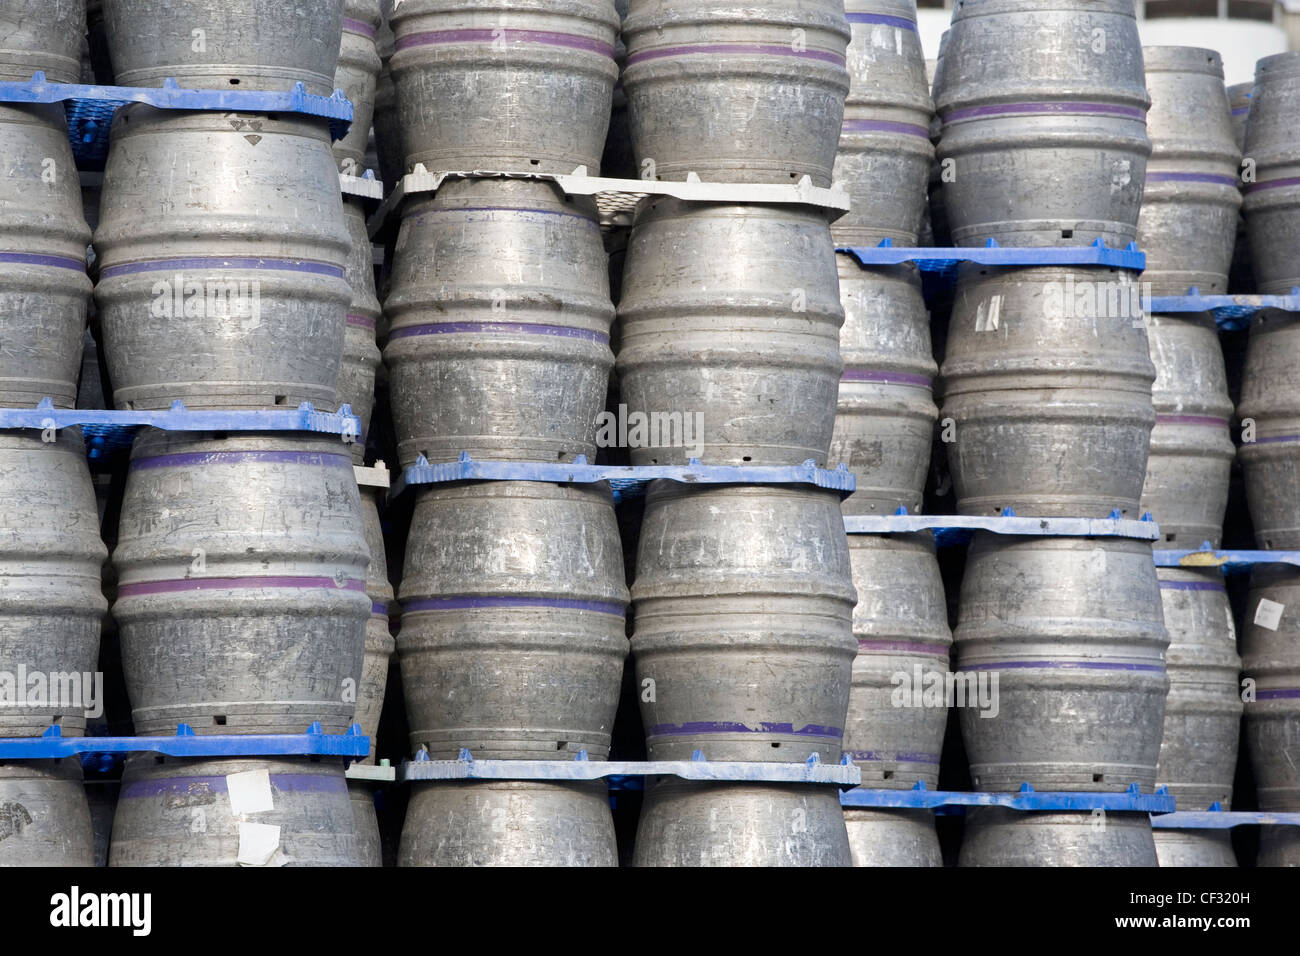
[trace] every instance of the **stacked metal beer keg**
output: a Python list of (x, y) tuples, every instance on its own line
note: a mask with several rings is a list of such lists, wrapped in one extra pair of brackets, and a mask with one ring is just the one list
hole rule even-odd
[[(367, 594), (368, 548), (351, 450), (336, 438), (302, 432), (181, 432), (144, 429), (134, 443), (113, 556), (123, 665), (137, 735), (174, 735), (181, 723), (197, 734), (301, 734), (312, 722), (335, 734), (346, 730), (356, 713), (371, 602)], [(308, 402), (328, 411), (337, 408), (349, 305), (348, 260), (351, 249), (327, 121), (303, 114), (164, 110), (134, 104), (119, 110), (114, 120), (95, 244), (98, 274), (96, 295), (113, 400), (119, 409), (276, 409)], [(111, 839), (110, 865), (359, 864), (356, 828), (341, 762), (287, 757), (160, 760), (147, 756), (128, 758)], [(308, 94), (331, 95), (343, 39), (343, 0), (320, 0), (286, 5), (260, 0), (222, 4), (118, 1), (103, 5), (107, 40), (117, 83), (158, 88), (170, 79), (188, 89), (285, 91), (300, 83)]]
[[(859, 602), (854, 611), (855, 656), (844, 747), (862, 771), (863, 786), (909, 789), (919, 781), (935, 789), (947, 716), (945, 691), (950, 641), (942, 580), (929, 534), (849, 536), (851, 571)], [(937, 411), (930, 392), (937, 369), (932, 356), (929, 321), (915, 265), (863, 268), (850, 253), (836, 255), (844, 323), (839, 333), (843, 363), (830, 459), (854, 471), (858, 488), (842, 505), (843, 514), (891, 514), (900, 508), (919, 513)], [(830, 226), (836, 248), (873, 246), (887, 239), (897, 246), (915, 246), (926, 211), (926, 187), (934, 153), (928, 137), (933, 113), (912, 0), (854, 0), (845, 6), (853, 36), (848, 49), (850, 84), (834, 174), (851, 195), (852, 209)], [(855, 865), (939, 865), (941, 858), (930, 812), (855, 808), (844, 810)], [(937, 685), (939, 696), (924, 706), (926, 682)], [(897, 700), (904, 691), (914, 691), (915, 700)]]
[[(840, 760), (851, 679), (853, 585), (836, 493), (805, 486), (687, 486), (658, 481), (649, 488), (632, 593), (636, 617), (632, 646), (649, 758), (767, 761)], [(628, 244), (619, 311), (618, 376), (623, 402), (650, 415), (698, 415), (702, 428), (696, 453), (662, 442), (630, 450), (633, 464), (681, 464), (693, 453), (707, 464), (787, 465), (828, 459), (842, 364), (838, 344), (844, 314), (838, 298), (834, 244), (823, 211), (806, 206), (705, 204), (654, 198), (640, 211)], [(840, 2), (744, 5), (706, 0), (632, 0), (622, 31), (627, 50), (623, 80), (635, 160), (644, 178), (714, 182), (830, 185), (849, 83), (844, 59), (851, 33)], [(845, 865), (851, 860), (842, 815), (831, 787), (745, 783), (704, 784), (662, 780), (647, 787), (634, 855), (636, 865)], [(860, 150), (859, 161), (885, 160), (877, 146)]]
[[(100, 621), (107, 607), (100, 590), (100, 568), (107, 554), (98, 534), (95, 498), (80, 432), (72, 428), (63, 432), (0, 431), (0, 525), (5, 531), (0, 559), (0, 738), (37, 736), (54, 725), (67, 735), (83, 733), (98, 653)], [(90, 295), (84, 257), (89, 231), (82, 216), (78, 180), (61, 106), (3, 104), (0, 108), (0, 134), (7, 160), (0, 191), (0, 407), (32, 407), (48, 396), (57, 408), (73, 407)], [(5, 806), (5, 839), (0, 840), (0, 866), (84, 866), (93, 864), (92, 830), (79, 762), (70, 759), (0, 763), (0, 805)], [(77, 82), (85, 11), (81, 4), (53, 5), (34, 1), (6, 5), (0, 15), (0, 80), (22, 82), (41, 71), (53, 82)]]
[[(953, 432), (947, 450), (959, 513), (1034, 516), (1137, 517), (1154, 415), (1150, 391), (1154, 376), (1134, 273), (1104, 266), (1044, 266), (1002, 269), (971, 265), (959, 273), (943, 360), (941, 423)], [(942, 182), (942, 202), (955, 244), (1048, 247), (1104, 245), (1122, 248), (1135, 239), (1150, 144), (1144, 125), (1148, 99), (1132, 5), (1121, 0), (1088, 4), (970, 0), (956, 8), (935, 78), (936, 105), (943, 124), (936, 157), (951, 172)], [(995, 718), (965, 707), (959, 716), (975, 789), (1012, 791), (1027, 783), (1040, 790), (1112, 791), (1154, 787), (1167, 685), (1164, 654), (1168, 641), (1149, 544), (1128, 538), (1010, 537), (977, 533), (967, 558), (955, 638), (957, 671), (998, 674), (1000, 704)], [(1085, 813), (1029, 813), (991, 808), (968, 813), (961, 865), (1156, 863), (1149, 823), (1141, 814), (1110, 814), (1101, 828)]]
[[(1300, 313), (1273, 309), (1258, 313), (1252, 322), (1238, 411), (1243, 427), (1240, 455), (1245, 475), (1247, 498), (1258, 548), (1295, 550), (1300, 544), (1300, 498), (1297, 494), (1297, 476), (1300, 472), (1300, 412), (1295, 385), (1300, 369)], [(1300, 730), (1300, 686), (1297, 682), (1300, 654), (1293, 609), (1300, 576), (1287, 564), (1255, 568), (1243, 629), (1242, 650), (1245, 691), (1245, 737), (1261, 811), (1300, 811), (1300, 795), (1292, 753)], [(1259, 60), (1250, 99), (1245, 141), (1243, 210), (1256, 286), (1260, 293), (1286, 295), (1300, 285), (1295, 266), (1298, 214), (1296, 122), (1300, 120), (1300, 53), (1286, 53)], [(1297, 865), (1300, 861), (1300, 840), (1295, 827), (1264, 827), (1259, 865)]]
[[(438, 759), (455, 758), (463, 748), (478, 758), (571, 760), (582, 749), (595, 760), (607, 757), (627, 644), (624, 619), (628, 599), (612, 496), (606, 486), (507, 481), (432, 486), (416, 493), (400, 593), (404, 621), (398, 644), (412, 749)], [(410, 196), (404, 205), (384, 305), (390, 326), (385, 351), (400, 464), (454, 461), (463, 451), (478, 459), (555, 462), (595, 456), (595, 425), (614, 358), (608, 342), (614, 317), (599, 226), (592, 205), (568, 199), (553, 182), (490, 175), (449, 178), (436, 193)], [(576, 0), (548, 6), (406, 0), (391, 13), (394, 51), (388, 62), (400, 135), (382, 134), (381, 152), (402, 149), (399, 172), (571, 173), (579, 165), (597, 171), (617, 72), (612, 55), (619, 22), (611, 1)], [(614, 865), (617, 857), (609, 803), (602, 784), (505, 781), (413, 784), (399, 859), (402, 865), (515, 864)]]

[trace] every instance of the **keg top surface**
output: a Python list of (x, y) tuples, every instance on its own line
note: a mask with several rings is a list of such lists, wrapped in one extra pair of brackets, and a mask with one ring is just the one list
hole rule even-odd
[(1055, 12), (1075, 14), (1108, 14), (1135, 19), (1135, 10), (1133, 0), (955, 0), (952, 22), (982, 15), (1025, 14)]
[(844, 7), (850, 21), (854, 23), (854, 14), (872, 14), (900, 18), (915, 23), (917, 16), (914, 0), (845, 0)]
[(481, 26), (491, 28), (499, 25), (497, 18), (503, 16), (540, 16), (573, 18), (596, 22), (617, 31), (621, 22), (617, 11), (611, 0), (401, 0), (395, 3), (386, 3), (387, 18), (397, 33), (415, 17), (436, 16), (442, 21), (452, 20), (481, 21)]
[(1255, 86), (1267, 81), (1274, 81), (1286, 78), (1300, 73), (1300, 50), (1295, 50), (1265, 57), (1257, 61)]
[(1144, 46), (1142, 50), (1146, 73), (1161, 72), (1193, 72), (1207, 74), (1222, 79), (1224, 75), (1222, 59), (1219, 53), (1211, 49), (1187, 46)]
[(841, 0), (804, 0), (797, 4), (776, 2), (756, 3), (723, 3), (706, 0), (635, 0), (623, 24), (625, 38), (632, 33), (695, 25), (712, 31), (721, 28), (741, 26), (753, 27), (812, 28), (829, 31), (848, 41), (851, 33)]

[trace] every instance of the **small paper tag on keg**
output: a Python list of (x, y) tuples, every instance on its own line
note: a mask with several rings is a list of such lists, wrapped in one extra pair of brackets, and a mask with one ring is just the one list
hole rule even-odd
[(226, 775), (226, 780), (232, 815), (238, 815), (271, 811), (274, 807), (268, 769), (262, 769)]
[(975, 331), (980, 332), (995, 331), (999, 328), (1000, 310), (1002, 295), (994, 295), (979, 303), (976, 316)]
[(1285, 606), (1282, 604), (1263, 598), (1259, 602), (1254, 618), (1255, 624), (1266, 629), (1276, 631), (1280, 622)]
[(236, 863), (240, 865), (253, 866), (282, 865), (273, 863), (273, 858), (279, 856), (281, 827), (275, 825), (241, 822), (239, 826), (239, 849)]

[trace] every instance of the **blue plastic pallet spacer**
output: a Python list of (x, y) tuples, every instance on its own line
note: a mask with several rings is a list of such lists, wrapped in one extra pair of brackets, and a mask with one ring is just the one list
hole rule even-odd
[(0, 429), (61, 429), (81, 426), (91, 459), (102, 458), (114, 450), (129, 448), (137, 429), (151, 427), (169, 431), (202, 432), (292, 431), (339, 435), (345, 443), (352, 443), (360, 434), (361, 423), (346, 403), (336, 412), (317, 412), (309, 402), (292, 409), (242, 410), (189, 410), (178, 400), (166, 411), (129, 410), (55, 409), (50, 398), (45, 398), (34, 408), (0, 408)]
[(609, 481), (617, 499), (644, 493), (645, 486), (652, 480), (671, 480), (689, 484), (803, 484), (838, 491), (845, 497), (856, 489), (855, 476), (842, 464), (832, 470), (817, 467), (811, 459), (795, 466), (705, 465), (693, 458), (685, 465), (620, 466), (588, 464), (585, 455), (578, 455), (572, 463), (543, 462), (479, 461), (462, 452), (456, 462), (431, 464), (421, 455), (415, 465), (405, 468), (390, 490), (390, 495), (397, 496), (407, 487), (461, 481), (531, 481), (561, 483), (590, 483)]
[(1227, 573), (1245, 573), (1257, 565), (1272, 564), (1284, 564), (1300, 566), (1300, 550), (1253, 550), (1211, 549), (1206, 542), (1199, 550), (1154, 550), (1154, 560), (1157, 567), (1173, 567), (1191, 569), (1219, 569)]
[(1064, 811), (1087, 812), (1098, 810), (1113, 812), (1141, 812), (1155, 814), (1172, 813), (1175, 808), (1175, 799), (1164, 786), (1157, 789), (1154, 794), (1142, 794), (1135, 782), (1122, 792), (1074, 792), (1036, 791), (1029, 783), (1023, 783), (1018, 792), (964, 792), (927, 790), (923, 782), (918, 782), (911, 790), (895, 790), (858, 788), (841, 793), (840, 802), (843, 807), (916, 809), (933, 809), (963, 807), (1000, 807), (1022, 811)]
[(1293, 287), (1289, 295), (1200, 295), (1198, 287), (1192, 287), (1185, 296), (1154, 296), (1143, 302), (1143, 309), (1150, 313), (1212, 313), (1219, 328), (1230, 330), (1241, 330), (1249, 327), (1251, 318), (1257, 313), (1268, 308), (1291, 312), (1300, 312), (1300, 288)]
[(50, 727), (41, 738), (0, 738), (0, 760), (58, 759), (86, 754), (109, 754), (149, 752), (175, 757), (263, 756), (304, 755), (363, 757), (369, 755), (370, 739), (362, 735), (360, 725), (354, 723), (345, 734), (324, 734), (318, 722), (313, 722), (303, 735), (196, 735), (190, 726), (180, 723), (174, 736), (128, 737), (63, 737), (59, 726)]
[(1229, 829), (1244, 825), (1269, 825), (1300, 826), (1300, 812), (1227, 811), (1223, 810), (1221, 804), (1214, 802), (1207, 811), (1179, 811), (1152, 817), (1152, 826), (1161, 829)]
[(40, 104), (63, 102), (67, 105), (69, 136), (78, 166), (99, 164), (107, 153), (109, 132), (116, 110), (131, 103), (141, 103), (162, 109), (256, 113), (287, 112), (329, 119), (332, 139), (338, 140), (346, 135), (353, 119), (353, 108), (340, 89), (329, 97), (307, 93), (303, 84), (298, 82), (290, 91), (224, 90), (198, 90), (182, 88), (172, 78), (164, 79), (162, 87), (121, 87), (48, 82), (43, 72), (37, 71), (29, 81), (0, 81), (0, 102)]
[[(815, 753), (800, 763), (708, 761), (698, 749), (690, 761), (590, 761), (586, 750), (579, 751), (572, 760), (477, 760), (465, 749), (461, 749), (458, 760), (431, 760), (425, 750), (400, 766), (397, 777), (400, 782), (419, 782), (457, 780), (543, 780), (588, 781), (606, 778), (638, 778), (657, 776), (673, 776), (692, 781), (802, 783), (855, 786), (861, 782), (860, 771), (846, 755), (839, 764), (823, 764)], [(635, 789), (624, 779), (620, 779), (618, 789)]]
[(1086, 537), (1118, 537), (1149, 541), (1159, 541), (1160, 532), (1150, 513), (1144, 513), (1139, 520), (1124, 519), (1118, 510), (1103, 518), (1017, 516), (1013, 509), (1005, 508), (1000, 516), (968, 515), (910, 515), (905, 507), (900, 507), (894, 515), (854, 515), (843, 518), (847, 534), (885, 534), (930, 531), (934, 534), (937, 546), (944, 547), (965, 543), (976, 530), (1008, 535)]
[(1145, 254), (1138, 250), (1136, 243), (1131, 243), (1124, 249), (1110, 248), (1099, 238), (1088, 246), (1004, 247), (989, 238), (984, 246), (956, 247), (917, 247), (895, 246), (892, 239), (885, 239), (875, 247), (840, 247), (836, 251), (852, 255), (864, 267), (915, 263), (922, 272), (949, 273), (962, 263), (1002, 267), (1023, 267), (1069, 265), (1078, 266), (1102, 266), (1141, 271), (1145, 268)]

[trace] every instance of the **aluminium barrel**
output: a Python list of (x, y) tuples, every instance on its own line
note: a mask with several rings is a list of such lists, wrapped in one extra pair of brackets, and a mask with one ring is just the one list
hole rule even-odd
[(1300, 547), (1300, 497), (1295, 492), (1300, 483), (1300, 395), (1295, 386), (1295, 374), (1300, 362), (1300, 318), (1296, 314), (1269, 309), (1256, 313), (1251, 323), (1237, 411), (1242, 427), (1239, 456), (1243, 472), (1247, 502), (1258, 547), (1266, 549), (1292, 549)]
[(1234, 867), (1238, 865), (1231, 838), (1231, 830), (1153, 828), (1153, 834), (1160, 867)]
[(1149, 814), (1100, 811), (1084, 812), (1029, 812), (993, 807), (977, 807), (968, 809), (958, 863), (959, 867), (1155, 867), (1159, 865)]
[(50, 83), (81, 83), (81, 57), (83, 41), (86, 34), (86, 0), (8, 0), (0, 10), (0, 82), (23, 82), (31, 80), (35, 72), (43, 72)]
[(850, 845), (853, 867), (941, 867), (943, 862), (933, 811), (924, 810), (845, 807), (843, 812)]
[(733, 0), (632, 0), (622, 31), (628, 54), (621, 82), (627, 95), (632, 140), (642, 178), (681, 181), (693, 172), (706, 182), (795, 183), (807, 175), (814, 186), (829, 187), (850, 84), (845, 55), (851, 35), (842, 0), (814, 0), (738, 3)]
[(463, 747), (477, 757), (495, 759), (569, 759), (583, 749), (595, 760), (607, 757), (628, 646), (624, 627), (627, 602), (621, 546), (611, 493), (606, 486), (505, 481), (447, 484), (421, 491), (414, 508), (401, 587), (402, 627), (397, 643), (413, 752), (425, 747), (434, 759), (455, 759)]
[(366, 592), (367, 551), (359, 493), (348, 448), (336, 437), (296, 433), (238, 433), (231, 436), (146, 430), (134, 442), (113, 560), (119, 579), (113, 615), (121, 630), (123, 665), (137, 734), (170, 734), (183, 721), (197, 733), (302, 733), (315, 721), (327, 732), (341, 733), (352, 723), (372, 602)]
[(1114, 510), (1136, 519), (1148, 457), (1150, 433), (1156, 419), (1151, 390), (1156, 373), (1149, 354), (1138, 283), (1132, 272), (1104, 267), (1035, 267), (1012, 269), (968, 267), (959, 274), (941, 372), (943, 395), (940, 422), (953, 424), (947, 453), (960, 514), (999, 514), (1008, 506), (1020, 515), (1104, 517)]
[(961, 587), (959, 622), (954, 632), (954, 670), (998, 681), (991, 691), (997, 710), (958, 709), (974, 790), (1015, 791), (1025, 782), (1040, 790), (1122, 791), (1135, 782), (1147, 793), (1154, 786), (1169, 684), (1164, 660), (1169, 637), (1164, 625), (1160, 591), (1149, 542), (1126, 538), (1004, 537), (979, 531), (972, 542)]
[[(859, 598), (853, 613), (853, 628), (858, 647), (853, 666), (843, 750), (860, 768), (864, 787), (910, 789), (920, 781), (930, 790), (938, 787), (940, 756), (948, 718), (949, 652), (952, 640), (948, 626), (946, 598), (933, 541), (928, 533), (908, 535), (848, 535), (853, 584)], [(963, 704), (975, 707), (979, 701), (963, 699)]]
[(831, 224), (837, 245), (872, 246), (889, 237), (896, 245), (915, 246), (927, 213), (926, 190), (934, 151), (928, 137), (933, 111), (913, 0), (847, 0), (845, 7), (852, 35), (846, 56), (850, 82), (833, 175), (850, 192), (851, 210)]
[(66, 428), (48, 443), (38, 431), (0, 431), (0, 585), (0, 737), (36, 737), (58, 724), (64, 736), (84, 736), (88, 716), (103, 706), (104, 683), (97, 679), (101, 624), (108, 606), (101, 590), (101, 568), (108, 553), (100, 536), (96, 499), (79, 430)]
[(945, 48), (936, 105), (943, 124), (937, 155), (940, 165), (952, 160), (952, 181), (943, 181), (943, 204), (955, 245), (982, 245), (990, 238), (1005, 246), (1089, 245), (1099, 238), (1113, 248), (1134, 242), (1150, 144), (1146, 132), (1147, 96), (1139, 35), (1132, 0), (964, 0), (955, 9)]
[(355, 721), (361, 725), (362, 733), (371, 739), (370, 753), (361, 763), (374, 764), (376, 760), (377, 733), (385, 699), (390, 660), (396, 648), (389, 626), (390, 614), (396, 611), (393, 588), (389, 580), (383, 533), (377, 505), (378, 490), (372, 487), (363, 487), (360, 492), (364, 534), (370, 559), (365, 578), (367, 595), (371, 601), (371, 612), (366, 624), (364, 652), (360, 679), (357, 688)]
[(929, 316), (922, 295), (919, 275), (914, 266), (861, 268), (852, 255), (837, 254), (840, 296), (845, 318), (839, 336), (843, 365), (828, 461), (833, 466), (843, 462), (856, 477), (856, 490), (843, 503), (844, 514), (892, 514), (900, 507), (920, 513), (938, 410), (932, 393), (937, 370), (932, 351)]
[(1229, 396), (1224, 357), (1213, 315), (1184, 313), (1176, 315), (1151, 314), (1146, 322), (1150, 356), (1157, 373), (1151, 396), (1156, 413), (1139, 511), (1153, 513), (1167, 547), (1199, 548), (1206, 540), (1215, 548), (1220, 545), (1232, 466), (1236, 451), (1229, 431), (1234, 408)]
[(847, 867), (854, 863), (836, 787), (824, 785), (753, 783), (703, 783), (663, 778), (647, 785), (635, 839), (633, 865), (639, 867)]
[(1255, 782), (1258, 807), (1265, 811), (1300, 811), (1300, 771), (1293, 756), (1300, 745), (1300, 646), (1296, 611), (1300, 604), (1300, 572), (1283, 564), (1254, 568), (1243, 624), (1242, 645), (1243, 696), (1245, 700), (1244, 740)]
[(364, 207), (358, 200), (351, 199), (344, 204), (344, 216), (352, 246), (346, 264), (345, 274), (352, 296), (346, 315), (341, 366), (338, 381), (338, 403), (350, 405), (353, 413), (361, 420), (361, 430), (352, 448), (354, 459), (358, 465), (363, 462), (375, 401), (376, 375), (382, 356), (376, 342), (376, 328), (382, 314), (375, 288), (373, 254), (368, 232)]
[(589, 205), (566, 200), (554, 184), (519, 180), (479, 179), (446, 182), (436, 196), (407, 204), (396, 246), (391, 283), (383, 306), (391, 328), (384, 352), (400, 461), (410, 466), (420, 454), (432, 461), (454, 461), (462, 451), (476, 458), (516, 460), (571, 460), (580, 453), (595, 458), (598, 416), (603, 408), (614, 355), (610, 348), (610, 329), (614, 316), (599, 225)]
[(25, 760), (0, 763), (0, 868), (19, 867), (91, 867), (95, 865), (95, 839), (80, 761), (75, 756), (59, 760)]
[(173, 78), (181, 88), (239, 90), (289, 90), (301, 82), (308, 94), (331, 96), (340, 52), (343, 0), (186, 0), (104, 0), (104, 20), (108, 44), (118, 86), (160, 87)]
[(116, 405), (126, 409), (165, 409), (178, 399), (190, 407), (293, 407), (304, 401), (329, 410), (335, 407), (350, 291), (345, 275), (350, 242), (325, 121), (297, 115), (167, 111), (136, 104), (117, 111), (104, 180), (101, 217), (94, 239), (99, 271), (96, 295)]
[(839, 762), (849, 698), (852, 662), (858, 646), (850, 617), (856, 600), (851, 574), (849, 552), (836, 493), (800, 486), (693, 486), (662, 480), (649, 485), (632, 590), (635, 619), (632, 647), (649, 760), (690, 759), (697, 749), (710, 760), (801, 761), (815, 753), (824, 762)]
[(376, 89), (381, 63), (376, 44), (376, 37), (381, 18), (379, 0), (344, 0), (340, 51), (334, 81), (335, 88), (341, 90), (353, 108), (353, 118), (348, 134), (333, 143), (333, 153), (342, 173), (360, 176), (366, 169), (365, 156), (375, 110)]
[(839, 298), (835, 248), (822, 213), (811, 207), (688, 203), (667, 199), (650, 202), (640, 211), (628, 245), (618, 312), (620, 337), (616, 365), (623, 403), (649, 418), (646, 439), (636, 442), (628, 429), (632, 464), (683, 464), (696, 457), (708, 464), (797, 464), (809, 459), (825, 463), (832, 435), (842, 362), (838, 335), (845, 316)]
[(419, 163), (431, 171), (486, 170), (569, 174), (582, 165), (596, 176), (606, 137), (618, 70), (614, 57), (619, 18), (612, 0), (402, 0), (389, 19), (396, 39), (390, 63), (405, 148), (404, 171)]
[(1250, 256), (1258, 293), (1286, 295), (1300, 284), (1300, 248), (1297, 244), (1296, 218), (1300, 213), (1300, 146), (1293, 135), (1300, 118), (1300, 50), (1261, 58), (1256, 65), (1255, 84), (1250, 99), (1243, 163), (1243, 214), (1249, 239)]
[(145, 753), (126, 759), (109, 850), (109, 867), (183, 867), (284, 866), (349, 867), (368, 865), (360, 858), (353, 811), (341, 761), (295, 757), (175, 759)]
[(0, 145), (6, 158), (0, 181), (0, 406), (32, 407), (48, 396), (57, 409), (74, 407), (83, 332), (86, 328), (91, 288), (86, 272), (86, 251), (89, 233), (83, 213), (78, 174), (68, 140), (68, 130), (62, 105), (0, 105)]

